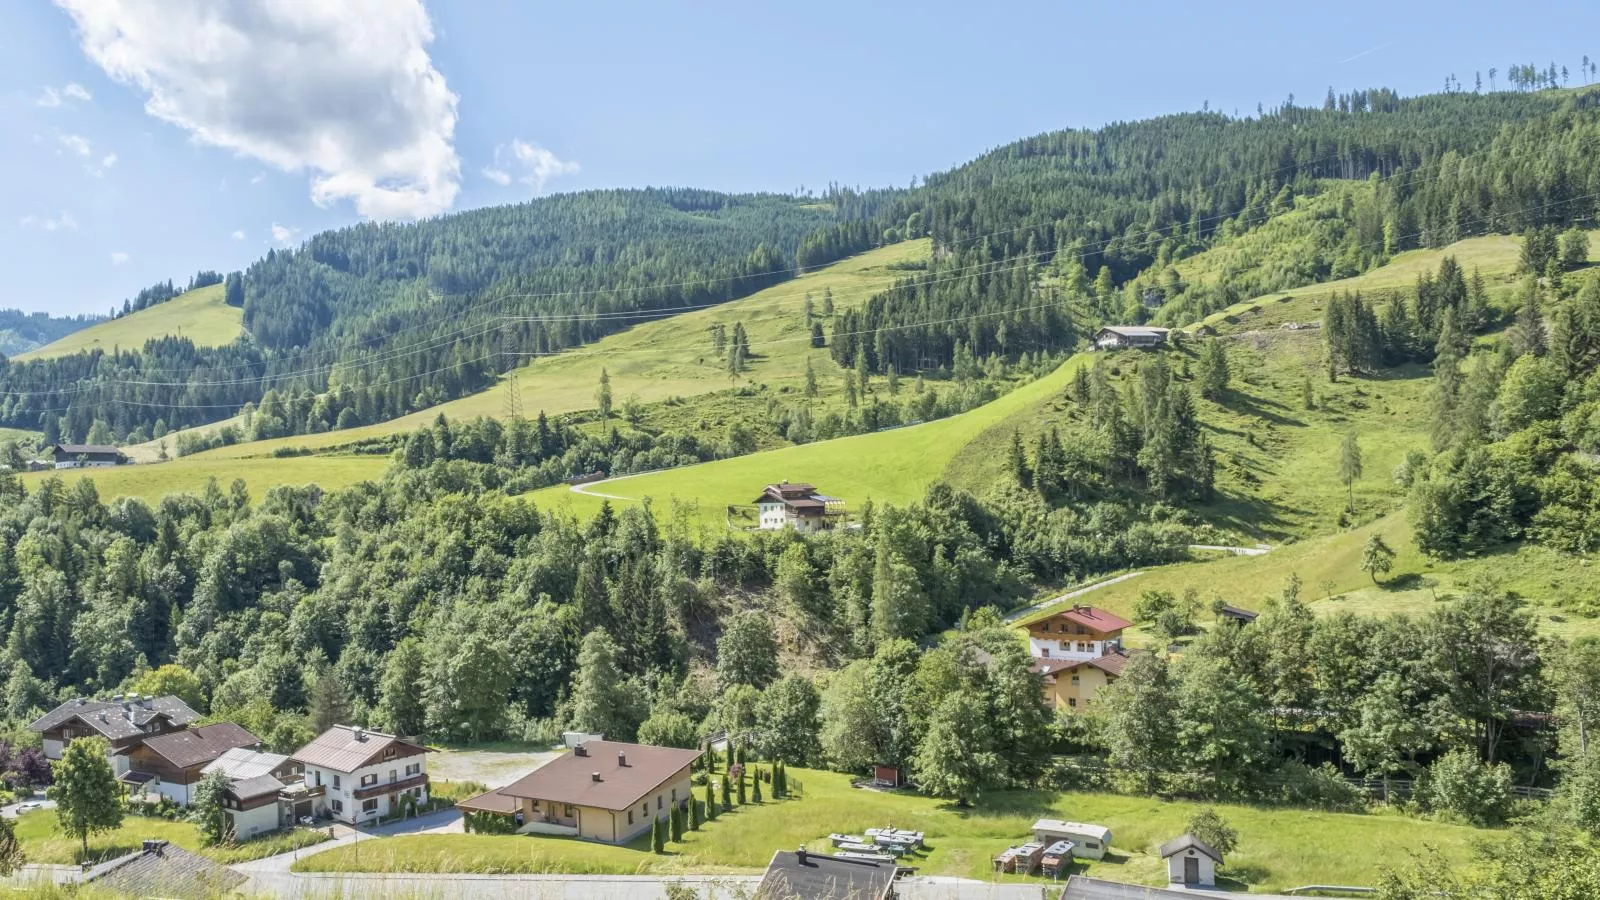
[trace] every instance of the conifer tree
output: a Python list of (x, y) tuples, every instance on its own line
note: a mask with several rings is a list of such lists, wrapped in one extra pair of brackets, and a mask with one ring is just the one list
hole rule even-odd
[(708, 821), (713, 820), (717, 817), (718, 811), (718, 805), (715, 801), (713, 785), (712, 779), (708, 777), (706, 782), (704, 803), (706, 814)]
[(759, 804), (763, 802), (761, 783), (761, 772), (758, 767), (754, 773), (752, 785), (752, 799), (754, 803)]
[(747, 797), (746, 780), (745, 775), (741, 772), (737, 779), (737, 788), (736, 792), (738, 805), (742, 806), (747, 804)]
[(1213, 336), (1206, 343), (1200, 354), (1198, 376), (1201, 396), (1214, 400), (1221, 397), (1227, 390), (1230, 378), (1230, 371), (1227, 353), (1222, 341)]
[(608, 422), (612, 414), (613, 400), (610, 378), (607, 370), (602, 368), (596, 395), (596, 403), (602, 424)]
[(1008, 453), (1009, 466), (1018, 485), (1025, 490), (1031, 489), (1033, 485), (1033, 473), (1030, 467), (1019, 430), (1014, 429)]
[(811, 359), (807, 357), (805, 366), (804, 377), (804, 396), (807, 398), (816, 398), (818, 395), (818, 385)]
[(724, 811), (732, 810), (730, 781), (729, 777), (726, 776), (721, 779), (720, 787), (721, 801), (721, 806)]

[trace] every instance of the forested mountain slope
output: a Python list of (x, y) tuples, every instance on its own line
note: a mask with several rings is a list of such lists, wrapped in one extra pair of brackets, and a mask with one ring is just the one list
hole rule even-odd
[(1347, 232), (1330, 266), (1359, 273), (1406, 249), (1592, 216), (1597, 186), (1595, 91), (1452, 93), (1407, 99), (1376, 89), (1332, 96), (1322, 108), (1281, 107), (1246, 118), (1196, 113), (1034, 137), (994, 151), (910, 189), (832, 191), (819, 203), (803, 198), (728, 195), (688, 190), (585, 192), (403, 225), (365, 225), (316, 236), (300, 249), (271, 253), (242, 274), (246, 340), (216, 349), (169, 337), (143, 348), (10, 365), (0, 371), (0, 423), (83, 438), (98, 419), (116, 436), (147, 440), (160, 432), (224, 419), (271, 391), (338, 390), (349, 399), (320, 418), (281, 423), (284, 435), (368, 425), (481, 390), (523, 355), (577, 346), (625, 325), (630, 313), (724, 302), (854, 252), (908, 237), (931, 236), (937, 264), (837, 322), (851, 339), (830, 345), (836, 361), (877, 374), (953, 366), (959, 350), (977, 359), (1070, 349), (1072, 330), (1047, 314), (1052, 297), (1086, 303), (1096, 320), (1141, 316), (1149, 295), (1189, 319), (1245, 298), (1227, 284), (1186, 285), (1166, 273), (1172, 264), (1285, 212), (1328, 178), (1381, 181), (1352, 201)]
[(93, 325), (99, 318), (91, 316), (55, 317), (45, 313), (29, 313), (12, 309), (0, 310), (0, 355), (13, 357), (41, 347), (76, 331)]

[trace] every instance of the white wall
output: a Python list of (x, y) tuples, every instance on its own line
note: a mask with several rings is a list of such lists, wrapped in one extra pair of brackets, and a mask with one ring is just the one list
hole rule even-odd
[(227, 810), (232, 822), (235, 839), (240, 841), (276, 830), (279, 826), (279, 805), (275, 802), (250, 810)]
[[(339, 820), (353, 824), (367, 823), (390, 814), (387, 792), (375, 797), (375, 809), (363, 810), (364, 801), (355, 798), (355, 791), (360, 788), (362, 776), (376, 775), (378, 788), (391, 783), (389, 772), (394, 771), (393, 782), (398, 783), (416, 775), (406, 775), (407, 766), (421, 766), (420, 773), (426, 773), (426, 754), (416, 754), (365, 767), (351, 773), (344, 773), (309, 765), (305, 766), (305, 784), (314, 786), (320, 783), (326, 790), (326, 795), (317, 802), (318, 808), (325, 810)], [(423, 785), (417, 798), (419, 803), (427, 800), (427, 786)], [(333, 803), (337, 799), (343, 808), (335, 813)], [(334, 787), (335, 775), (339, 780), (339, 788)]]
[(59, 760), (62, 756), (64, 749), (64, 742), (59, 740), (45, 739), (43, 742), (43, 752), (48, 759)]
[(1197, 858), (1199, 866), (1199, 879), (1191, 884), (1202, 886), (1213, 886), (1215, 882), (1215, 863), (1210, 857), (1191, 849), (1173, 856), (1167, 859), (1169, 871), (1169, 884), (1184, 884), (1185, 858)]
[[(1100, 658), (1115, 650), (1115, 642), (1102, 640), (1089, 640), (1082, 636), (1064, 635), (1059, 638), (1042, 639), (1029, 635), (1030, 654), (1037, 658), (1060, 659), (1078, 661), (1086, 661)], [(1087, 650), (1076, 648), (1086, 646)]]

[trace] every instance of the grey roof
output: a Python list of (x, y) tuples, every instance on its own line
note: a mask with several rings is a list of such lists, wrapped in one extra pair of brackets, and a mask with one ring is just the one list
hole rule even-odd
[(1223, 862), (1222, 854), (1192, 834), (1186, 834), (1165, 843), (1159, 849), (1159, 855), (1165, 859), (1192, 849), (1209, 857), (1219, 864)]
[(108, 445), (71, 444), (61, 443), (53, 444), (51, 449), (58, 453), (72, 456), (85, 455), (122, 455), (118, 447)]
[(281, 791), (285, 786), (279, 779), (269, 773), (249, 778), (233, 780), (229, 790), (236, 797), (241, 800), (246, 800), (270, 794), (275, 795)]
[(146, 841), (143, 849), (109, 861), (93, 868), (84, 876), (84, 880), (128, 896), (172, 898), (176, 900), (205, 900), (230, 893), (246, 880), (246, 876), (164, 841)]
[(93, 700), (82, 698), (67, 701), (29, 725), (30, 730), (41, 733), (57, 728), (75, 719), (80, 720), (106, 738), (115, 741), (143, 734), (145, 726), (158, 716), (166, 716), (174, 726), (184, 726), (198, 720), (200, 715), (174, 694), (147, 700), (142, 698), (126, 698), (122, 700)]
[(346, 725), (336, 725), (293, 753), (292, 759), (304, 764), (340, 772), (352, 772), (391, 745), (398, 749), (406, 747), (425, 750), (421, 745), (399, 739), (394, 736), (366, 730)]
[(223, 771), (236, 781), (272, 774), (289, 762), (290, 758), (285, 755), (256, 750), (245, 747), (240, 747), (227, 750), (203, 768), (201, 772), (208, 774), (214, 771)]
[(1104, 326), (1101, 330), (1124, 336), (1158, 337), (1167, 335), (1169, 330), (1165, 328), (1148, 326)]
[(756, 900), (879, 900), (889, 895), (897, 870), (896, 863), (842, 858), (806, 852), (802, 863), (800, 852), (778, 850), (770, 863), (756, 891)]
[(1073, 875), (1069, 879), (1061, 900), (1192, 900), (1197, 895), (1192, 892), (1166, 890)]

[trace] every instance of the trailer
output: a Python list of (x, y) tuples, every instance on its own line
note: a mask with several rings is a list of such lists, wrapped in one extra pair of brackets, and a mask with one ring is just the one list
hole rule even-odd
[(1057, 879), (1070, 872), (1073, 856), (1073, 842), (1065, 840), (1059, 840), (1045, 848), (1041, 863), (1041, 870), (1043, 875), (1048, 878)]

